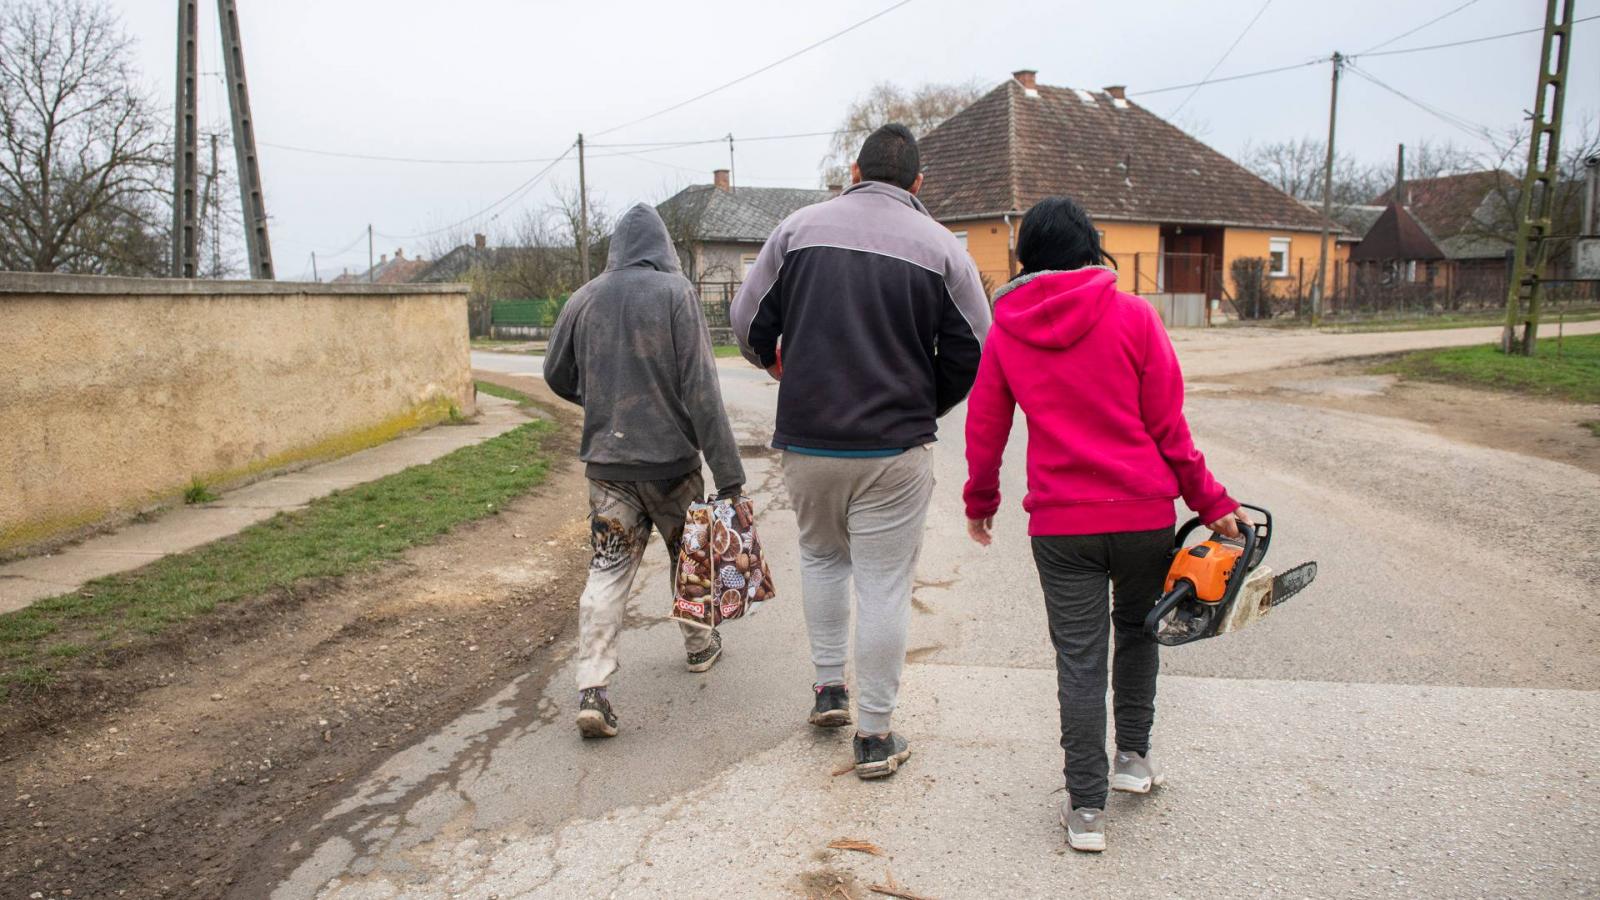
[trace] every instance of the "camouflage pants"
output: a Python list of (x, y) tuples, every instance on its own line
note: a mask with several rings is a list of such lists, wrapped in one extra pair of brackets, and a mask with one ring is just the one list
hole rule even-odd
[[(703, 499), (704, 483), (698, 471), (673, 480), (636, 482), (590, 480), (590, 512), (593, 552), (586, 586), (579, 601), (579, 636), (577, 679), (579, 689), (606, 686), (619, 666), (618, 646), (632, 585), (653, 528), (661, 535), (669, 560), (668, 573), (675, 570), (687, 507), (696, 500)], [(696, 653), (710, 644), (710, 630), (680, 623), (687, 652)], [(670, 609), (672, 591), (670, 582), (659, 609), (664, 612)]]

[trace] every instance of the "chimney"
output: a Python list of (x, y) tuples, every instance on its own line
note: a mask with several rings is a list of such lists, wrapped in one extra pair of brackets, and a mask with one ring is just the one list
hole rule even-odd
[(1024, 69), (1013, 72), (1013, 78), (1017, 81), (1028, 91), (1037, 91), (1036, 74), (1036, 70)]
[(1104, 91), (1115, 100), (1126, 100), (1126, 85), (1109, 85), (1104, 87)]
[(727, 169), (717, 169), (713, 171), (714, 186), (717, 190), (726, 191), (731, 191), (730, 177), (730, 171)]
[(826, 186), (831, 195), (836, 196), (843, 192), (843, 185), (839, 183), (831, 183)]
[(395, 255), (395, 259), (398, 261), (404, 260), (403, 252), (403, 248), (397, 248)]
[(482, 250), (486, 248), (486, 235), (481, 233), (474, 233), (474, 248), (478, 250)]
[(1408, 187), (1405, 180), (1405, 148), (1403, 143), (1398, 145), (1397, 158), (1397, 164), (1394, 189), (1392, 193), (1392, 201), (1401, 205), (1408, 205), (1410, 200)]
[(387, 254), (380, 254), (379, 261), (379, 266), (386, 264), (388, 260)]

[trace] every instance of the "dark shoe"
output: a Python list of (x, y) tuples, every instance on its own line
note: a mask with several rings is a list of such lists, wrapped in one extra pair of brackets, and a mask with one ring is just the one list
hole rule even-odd
[(859, 778), (866, 779), (885, 777), (893, 774), (911, 754), (907, 742), (897, 734), (891, 733), (884, 736), (868, 736), (857, 734), (854, 739), (854, 769)]
[(580, 708), (577, 718), (578, 729), (584, 738), (612, 737), (618, 733), (617, 720), (608, 699), (604, 688), (591, 688), (580, 691)]
[(711, 632), (711, 642), (706, 648), (698, 652), (687, 655), (687, 670), (694, 673), (706, 672), (714, 666), (720, 657), (722, 650), (722, 640), (718, 631), (714, 627)]
[(813, 709), (808, 718), (809, 723), (819, 727), (830, 728), (845, 726), (851, 723), (849, 700), (847, 686), (830, 684), (814, 686), (815, 697)]

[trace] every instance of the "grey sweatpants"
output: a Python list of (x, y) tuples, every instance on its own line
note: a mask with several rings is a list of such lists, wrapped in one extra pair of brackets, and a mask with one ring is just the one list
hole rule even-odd
[(1068, 791), (1073, 806), (1103, 807), (1107, 793), (1109, 765), (1105, 748), (1108, 632), (1115, 632), (1110, 681), (1114, 698), (1115, 742), (1119, 750), (1147, 754), (1154, 715), (1160, 646), (1143, 632), (1143, 622), (1161, 593), (1171, 556), (1173, 529), (1169, 527), (1147, 531), (1032, 537), (1032, 547), (1043, 590), (1050, 635), (1056, 654), (1061, 731)]
[(870, 734), (889, 733), (905, 654), (911, 595), (927, 509), (934, 485), (931, 444), (889, 458), (835, 458), (785, 452), (781, 461), (787, 489), (796, 511), (800, 542), (803, 603), (817, 684), (843, 683), (848, 648), (852, 578), (856, 589), (855, 667), (858, 731)]

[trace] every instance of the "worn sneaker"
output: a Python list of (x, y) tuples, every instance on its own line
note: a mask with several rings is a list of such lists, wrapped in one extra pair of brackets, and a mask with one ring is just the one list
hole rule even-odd
[(584, 738), (612, 737), (618, 733), (617, 720), (607, 697), (605, 688), (590, 688), (580, 691), (580, 708), (577, 718), (578, 729)]
[(706, 672), (714, 666), (720, 657), (722, 650), (722, 641), (719, 631), (713, 628), (710, 635), (710, 642), (705, 649), (687, 655), (687, 670), (694, 673)]
[(853, 742), (854, 756), (854, 771), (861, 780), (891, 776), (911, 754), (907, 742), (897, 734), (892, 733), (882, 736), (856, 735)]
[(1110, 786), (1113, 790), (1135, 793), (1147, 793), (1164, 782), (1164, 775), (1153, 760), (1150, 753), (1142, 754), (1118, 750), (1115, 755), (1113, 773), (1110, 779)]
[(814, 685), (815, 698), (813, 708), (807, 720), (815, 726), (827, 728), (841, 727), (850, 724), (851, 720), (848, 691), (845, 685), (840, 684)]
[(1067, 833), (1068, 845), (1074, 849), (1085, 852), (1102, 852), (1106, 847), (1103, 809), (1092, 807), (1071, 808), (1071, 800), (1063, 800), (1060, 811), (1060, 820)]

